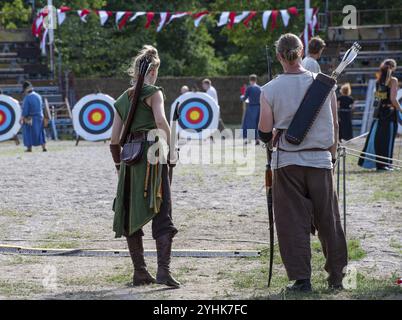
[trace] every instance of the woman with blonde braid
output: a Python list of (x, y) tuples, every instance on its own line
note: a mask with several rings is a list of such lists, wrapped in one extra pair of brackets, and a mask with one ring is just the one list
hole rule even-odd
[[(116, 237), (126, 236), (130, 254), (134, 267), (133, 286), (155, 283), (163, 284), (177, 288), (180, 284), (170, 274), (170, 264), (172, 240), (177, 232), (172, 220), (172, 213), (170, 185), (168, 175), (168, 164), (150, 162), (148, 158), (148, 150), (150, 145), (148, 132), (158, 128), (165, 133), (166, 137), (170, 137), (170, 128), (165, 115), (163, 89), (154, 85), (157, 79), (160, 62), (157, 50), (151, 46), (144, 46), (137, 56), (133, 59), (133, 63), (128, 72), (132, 79), (133, 87), (125, 91), (115, 102), (116, 113), (114, 121), (110, 148), (119, 176), (116, 198), (113, 207), (115, 213), (113, 228)], [(131, 138), (137, 141), (141, 140), (146, 145), (139, 162), (129, 166), (120, 160), (120, 147), (119, 143), (121, 132), (131, 106), (131, 100), (139, 73), (140, 61), (145, 58), (152, 63), (145, 77), (143, 85), (130, 129)], [(152, 219), (152, 236), (156, 240), (158, 269), (156, 279), (148, 272), (144, 258), (143, 235), (142, 227)]]

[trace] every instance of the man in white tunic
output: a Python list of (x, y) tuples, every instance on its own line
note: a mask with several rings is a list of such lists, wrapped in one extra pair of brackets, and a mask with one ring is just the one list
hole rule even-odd
[(317, 37), (313, 37), (309, 42), (308, 49), (308, 55), (303, 59), (302, 64), (302, 65), (305, 69), (314, 73), (318, 73), (322, 71), (321, 70), (319, 63), (317, 61), (321, 56), (324, 49), (326, 45), (324, 41), (318, 35)]

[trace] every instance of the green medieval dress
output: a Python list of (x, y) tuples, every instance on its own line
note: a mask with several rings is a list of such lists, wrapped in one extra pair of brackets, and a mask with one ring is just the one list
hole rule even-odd
[[(140, 229), (157, 215), (160, 209), (162, 198), (162, 164), (151, 165), (147, 160), (147, 152), (150, 144), (145, 143), (145, 148), (141, 160), (131, 166), (126, 166), (122, 161), (121, 163), (118, 181), (117, 194), (113, 204), (114, 216), (113, 229), (116, 238), (123, 235), (128, 236)], [(151, 130), (157, 128), (151, 107), (146, 104), (145, 99), (151, 96), (159, 90), (164, 90), (160, 87), (145, 84), (142, 89), (131, 127), (129, 132), (142, 132)], [(128, 89), (116, 100), (114, 107), (124, 123), (126, 119), (131, 105), (129, 98)], [(127, 210), (128, 216), (125, 217)]]

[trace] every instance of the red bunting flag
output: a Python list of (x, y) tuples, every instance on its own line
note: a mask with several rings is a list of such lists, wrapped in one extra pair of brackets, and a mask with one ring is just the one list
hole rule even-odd
[(249, 27), (249, 22), (256, 16), (257, 12), (255, 11), (251, 11), (247, 18), (243, 21), (243, 24), (247, 27)]
[(233, 12), (233, 11), (229, 13), (228, 20), (229, 21), (227, 25), (228, 30), (229, 29), (232, 29), (233, 25), (234, 25), (236, 16), (236, 12)]
[(274, 30), (275, 29), (277, 25), (277, 22), (278, 12), (279, 14), (278, 10), (272, 10), (271, 16), (272, 16), (271, 26), (271, 30)]
[(153, 19), (155, 15), (155, 13), (153, 12), (147, 12), (146, 15), (146, 21), (147, 19), (145, 27), (147, 30), (150, 26)]
[(294, 7), (289, 7), (288, 10), (289, 14), (296, 16), (298, 15), (298, 11), (296, 7), (292, 6)]
[(119, 31), (120, 30), (124, 27), (128, 20), (130, 18), (133, 13), (130, 11), (120, 11), (116, 13), (116, 23), (118, 27)]

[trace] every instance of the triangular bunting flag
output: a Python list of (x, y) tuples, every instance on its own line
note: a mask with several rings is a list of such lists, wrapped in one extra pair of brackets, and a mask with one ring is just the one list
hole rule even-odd
[(100, 23), (102, 27), (107, 21), (110, 16), (112, 16), (112, 12), (110, 11), (101, 10), (97, 11), (97, 13), (100, 19)]
[(169, 19), (170, 17), (170, 13), (168, 12), (161, 12), (160, 15), (160, 20), (157, 28), (157, 32), (160, 32), (161, 31), (163, 27)]
[(267, 28), (267, 24), (268, 26), (269, 19), (272, 13), (272, 10), (268, 10), (263, 13), (262, 21), (263, 23), (263, 27), (266, 31)]
[(174, 19), (181, 18), (190, 14), (189, 12), (175, 12), (177, 13), (172, 14), (168, 22), (169, 23), (171, 23)]
[(207, 11), (203, 11), (198, 13), (193, 14), (194, 23), (195, 27), (198, 27), (202, 19), (210, 13)]
[(236, 14), (236, 12), (230, 12), (229, 15), (228, 19), (229, 23), (228, 22), (227, 26), (230, 30), (233, 26), (235, 22)]
[(152, 21), (155, 15), (155, 13), (153, 12), (147, 12), (146, 15), (146, 19), (147, 19), (145, 27), (147, 29), (149, 28)]
[(255, 11), (251, 11), (247, 18), (243, 21), (243, 24), (247, 27), (249, 26), (249, 22), (256, 16), (257, 12)]
[(119, 30), (121, 30), (125, 25), (132, 14), (132, 12), (128, 11), (118, 11), (116, 14), (116, 23), (118, 27)]
[(284, 9), (280, 10), (280, 11), (284, 26), (287, 27), (289, 23), (290, 17), (290, 15), (286, 9)]
[(90, 10), (86, 9), (82, 9), (84, 10), (78, 10), (77, 12), (81, 20), (86, 23), (87, 22), (86, 19), (88, 15), (90, 12)]
[(66, 12), (70, 11), (72, 9), (66, 6), (62, 6), (58, 9), (57, 10), (57, 15), (58, 25), (61, 25), (65, 20), (66, 16)]
[(229, 16), (230, 12), (222, 12), (220, 16), (220, 18), (218, 22), (217, 26), (220, 27), (227, 24), (229, 19)]
[(278, 10), (273, 10), (271, 16), (272, 16), (271, 25), (271, 30), (274, 30), (276, 28), (277, 24), (277, 18), (279, 13)]

